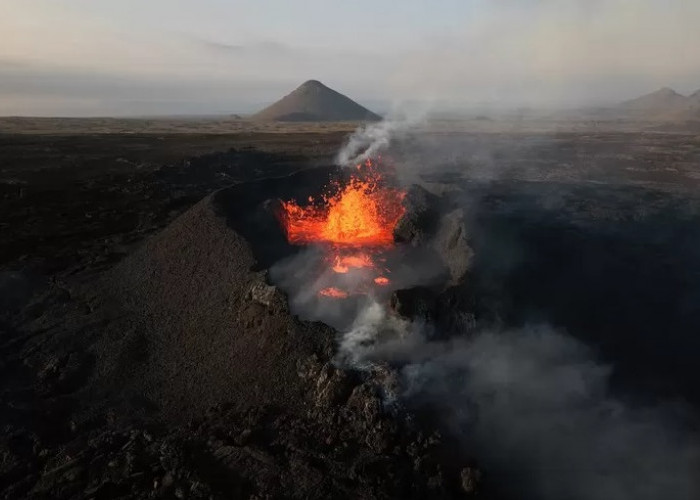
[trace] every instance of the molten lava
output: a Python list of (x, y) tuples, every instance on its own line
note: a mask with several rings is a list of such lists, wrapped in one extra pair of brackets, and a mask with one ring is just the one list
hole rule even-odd
[(406, 192), (382, 185), (382, 178), (370, 161), (358, 168), (358, 174), (352, 176), (346, 185), (341, 187), (335, 194), (323, 196), (320, 201), (310, 197), (310, 204), (304, 208), (293, 201), (282, 202), (283, 213), (282, 220), (289, 242), (295, 244), (323, 243), (361, 247), (372, 246), (389, 246), (393, 244), (393, 229), (405, 211), (402, 202)]
[[(334, 273), (342, 275), (355, 272), (365, 277), (367, 283), (355, 289), (351, 293), (366, 293), (372, 284), (383, 286), (389, 285), (389, 279), (381, 275), (375, 262), (376, 255), (394, 244), (393, 234), (395, 227), (405, 211), (403, 203), (406, 192), (386, 184), (376, 164), (368, 160), (358, 166), (345, 184), (335, 183), (332, 190), (318, 198), (309, 197), (307, 206), (302, 206), (294, 201), (282, 201), (281, 221), (289, 242), (298, 245), (318, 244), (326, 249), (325, 259)], [(351, 294), (336, 287), (326, 287), (317, 292), (324, 297), (345, 298)]]
[(319, 292), (320, 295), (333, 298), (346, 298), (348, 295), (348, 293), (337, 288), (333, 287), (329, 287), (321, 290)]
[(348, 273), (350, 269), (369, 268), (374, 267), (374, 263), (371, 256), (366, 253), (356, 253), (358, 254), (344, 255), (346, 256), (336, 255), (333, 261), (333, 266), (332, 268), (334, 272), (343, 274)]

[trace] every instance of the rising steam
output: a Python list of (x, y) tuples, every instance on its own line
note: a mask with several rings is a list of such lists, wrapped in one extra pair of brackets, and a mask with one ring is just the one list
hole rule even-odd
[(336, 164), (343, 166), (353, 166), (377, 155), (388, 148), (392, 139), (414, 128), (425, 120), (426, 111), (419, 112), (415, 111), (409, 114), (395, 110), (392, 114), (382, 121), (364, 126), (359, 128), (352, 134), (336, 156)]

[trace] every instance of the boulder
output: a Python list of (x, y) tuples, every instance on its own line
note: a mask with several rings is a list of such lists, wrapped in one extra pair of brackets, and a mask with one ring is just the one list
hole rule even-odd
[(397, 290), (393, 292), (390, 301), (391, 308), (399, 315), (412, 320), (421, 320), (427, 322), (434, 321), (436, 317), (437, 302), (435, 293), (429, 289), (424, 287), (413, 287), (415, 288)]
[(449, 275), (446, 285), (452, 285), (460, 283), (463, 279), (469, 267), (473, 252), (468, 242), (465, 218), (463, 209), (458, 208), (443, 214), (443, 200), (419, 185), (412, 185), (408, 190), (403, 202), (406, 211), (394, 229), (394, 238), (397, 243), (408, 243), (414, 247), (425, 246), (431, 247), (440, 257)]
[(409, 243), (415, 246), (425, 243), (430, 239), (436, 230), (440, 215), (439, 210), (440, 198), (429, 192), (422, 187), (414, 184), (408, 190), (403, 202), (405, 209), (405, 213), (398, 222), (394, 230), (394, 238), (396, 242)]
[(450, 279), (447, 285), (455, 285), (460, 283), (464, 279), (474, 253), (468, 242), (466, 225), (464, 219), (464, 214), (462, 209), (457, 209), (448, 213), (440, 218), (435, 236), (432, 241), (432, 246), (440, 256), (443, 262), (449, 271)]
[(461, 470), (461, 486), (463, 491), (468, 495), (476, 495), (479, 490), (479, 484), (481, 481), (481, 472), (478, 468), (474, 467), (466, 467)]

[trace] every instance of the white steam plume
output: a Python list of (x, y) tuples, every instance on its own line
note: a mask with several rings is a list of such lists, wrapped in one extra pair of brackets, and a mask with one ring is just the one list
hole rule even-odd
[(336, 164), (343, 166), (354, 166), (374, 156), (388, 148), (392, 140), (417, 126), (425, 120), (427, 110), (395, 111), (379, 122), (373, 123), (357, 128), (336, 156)]

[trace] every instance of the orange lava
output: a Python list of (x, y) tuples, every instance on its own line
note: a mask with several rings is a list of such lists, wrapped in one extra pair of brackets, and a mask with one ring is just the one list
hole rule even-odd
[(337, 288), (333, 287), (328, 287), (330, 288), (325, 288), (319, 291), (319, 295), (334, 298), (347, 298), (348, 293)]
[(332, 268), (334, 272), (343, 274), (349, 272), (350, 269), (369, 268), (374, 267), (374, 263), (370, 255), (365, 253), (360, 253), (344, 256), (336, 255), (333, 261), (333, 266)]
[[(403, 202), (406, 192), (387, 184), (373, 162), (368, 160), (355, 169), (346, 183), (334, 183), (328, 193), (318, 198), (308, 197), (308, 204), (303, 206), (295, 201), (282, 201), (280, 219), (290, 243), (298, 245), (318, 244), (325, 248), (327, 253), (324, 260), (335, 273), (344, 274), (360, 269), (369, 269), (373, 271), (369, 276), (360, 276), (364, 283), (353, 286), (353, 294), (367, 292), (373, 284), (386, 287), (390, 280), (382, 275), (374, 259), (394, 243), (394, 229), (405, 211)], [(348, 297), (349, 293), (334, 286), (319, 290), (319, 295), (340, 299)]]
[(327, 195), (317, 202), (311, 197), (309, 206), (303, 207), (293, 201), (282, 202), (282, 221), (290, 243), (297, 244), (324, 243), (359, 247), (368, 246), (388, 246), (393, 244), (393, 229), (405, 211), (402, 202), (406, 192), (382, 185), (382, 176), (374, 170), (372, 163), (367, 163), (365, 168), (358, 166), (358, 173), (352, 175), (348, 183), (332, 195)]

